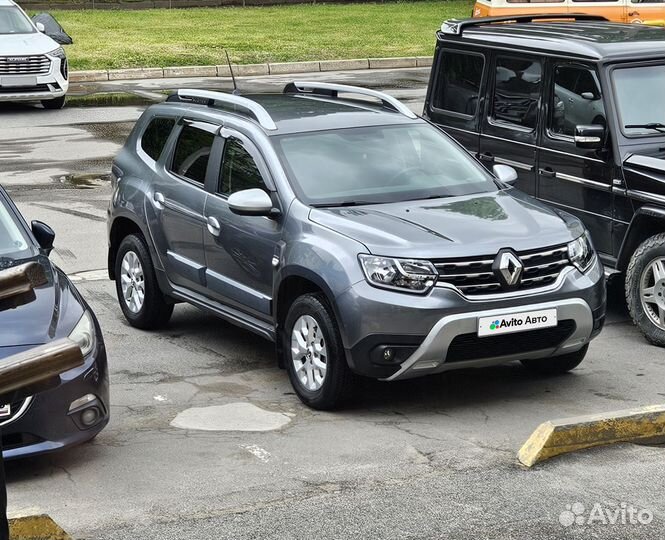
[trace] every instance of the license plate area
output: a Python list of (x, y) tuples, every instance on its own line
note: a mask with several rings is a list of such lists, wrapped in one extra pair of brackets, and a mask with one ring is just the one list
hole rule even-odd
[(12, 76), (10, 77), (0, 77), (0, 87), (33, 87), (37, 86), (37, 77), (33, 76)]
[(516, 333), (545, 328), (554, 327), (558, 325), (557, 308), (541, 310), (534, 310), (515, 313), (503, 314), (499, 313), (491, 316), (478, 318), (478, 337), (484, 337), (512, 333)]

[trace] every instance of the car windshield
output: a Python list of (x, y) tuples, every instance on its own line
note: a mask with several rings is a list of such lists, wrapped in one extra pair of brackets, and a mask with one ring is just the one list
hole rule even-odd
[(36, 31), (29, 20), (20, 9), (14, 6), (0, 6), (0, 35), (11, 34), (20, 34), (33, 33)]
[(499, 188), (492, 177), (463, 150), (437, 129), (428, 124), (350, 128), (278, 137), (277, 150), (294, 183), (294, 187), (300, 199), (313, 206), (333, 206), (395, 202), (431, 198), (458, 196), (481, 192), (495, 191)]
[(624, 132), (628, 136), (637, 136), (652, 135), (664, 132), (665, 124), (665, 75), (665, 65), (647, 66), (614, 69), (613, 76), (621, 124)]
[(19, 259), (31, 255), (30, 245), (26, 237), (12, 212), (6, 207), (1, 195), (0, 196), (0, 268), (4, 266), (15, 259)]

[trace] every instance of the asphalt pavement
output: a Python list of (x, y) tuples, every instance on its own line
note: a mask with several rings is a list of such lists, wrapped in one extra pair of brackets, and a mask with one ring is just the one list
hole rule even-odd
[[(111, 159), (147, 103), (165, 98), (165, 92), (178, 87), (231, 89), (226, 78), (96, 83), (72, 88), (76, 106), (53, 112), (25, 105), (0, 106), (0, 179), (28, 219), (42, 219), (58, 233), (52, 259), (72, 276), (100, 319), (108, 349), (112, 387), (111, 424), (93, 442), (53, 455), (8, 464), (10, 514), (47, 513), (77, 539), (140, 540), (250, 538), (309, 539), (540, 538), (661, 538), (665, 529), (665, 448), (626, 444), (564, 456), (526, 470), (517, 464), (516, 453), (538, 423), (551, 419), (665, 402), (665, 352), (649, 345), (628, 320), (619, 287), (611, 285), (609, 321), (601, 337), (592, 343), (586, 361), (571, 374), (548, 378), (527, 373), (517, 364), (394, 383), (363, 381), (355, 400), (346, 409), (331, 413), (308, 410), (294, 396), (284, 372), (277, 368), (272, 344), (192, 307), (179, 305), (168, 328), (151, 334), (128, 327), (116, 302), (114, 284), (106, 278), (106, 210), (110, 193), (108, 178)], [(409, 70), (311, 74), (299, 76), (383, 88), (420, 113), (429, 70)], [(292, 76), (239, 79), (244, 92), (279, 90)], [(644, 523), (626, 518), (631, 508), (643, 511)]]

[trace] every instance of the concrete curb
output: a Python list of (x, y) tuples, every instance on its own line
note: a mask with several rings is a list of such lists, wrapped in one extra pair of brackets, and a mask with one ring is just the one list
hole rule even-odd
[[(282, 63), (248, 64), (232, 65), (235, 76), (259, 76), (273, 74), (292, 74), (310, 72), (321, 72), (350, 70), (428, 67), (432, 65), (433, 57), (398, 57), (394, 58), (379, 58), (293, 62)], [(70, 82), (74, 83), (145, 79), (198, 77), (231, 77), (228, 65), (218, 65), (216, 66), (189, 66), (154, 68), (139, 68), (104, 70), (96, 70), (74, 71), (70, 72)]]
[(625, 410), (545, 422), (536, 429), (519, 451), (518, 458), (523, 465), (530, 467), (541, 461), (563, 454), (593, 447), (625, 442), (644, 443), (665, 442), (665, 405), (655, 405), (635, 409)]
[(71, 540), (71, 537), (62, 529), (47, 515), (40, 515), (11, 519), (9, 520), (10, 532), (10, 538), (13, 540)]

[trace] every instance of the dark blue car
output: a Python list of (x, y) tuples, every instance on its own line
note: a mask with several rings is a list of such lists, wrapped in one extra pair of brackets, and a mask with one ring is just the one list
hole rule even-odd
[(109, 419), (109, 388), (106, 351), (98, 321), (88, 305), (64, 273), (49, 260), (48, 256), (52, 248), (55, 234), (46, 224), (36, 221), (29, 227), (5, 191), (0, 186), (0, 270), (33, 260), (44, 267), (48, 282), (34, 290), (34, 296), (2, 307), (0, 311), (0, 361), (12, 355), (60, 338), (68, 337), (80, 345), (85, 359), (84, 365), (61, 375), (57, 385), (31, 396), (18, 398), (9, 403), (0, 403), (0, 427), (5, 458), (9, 459), (51, 452), (92, 439), (105, 427)]

